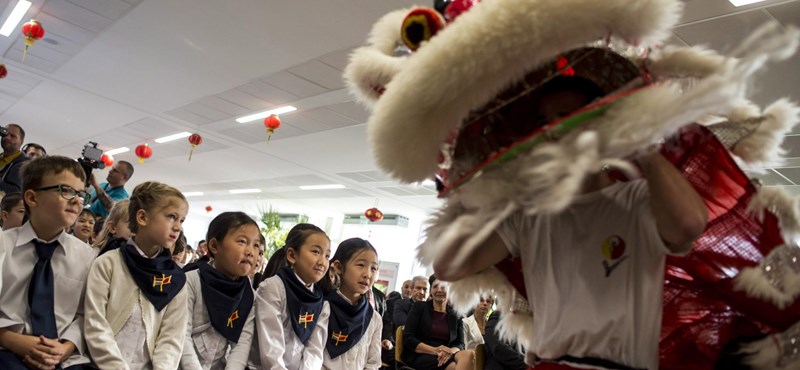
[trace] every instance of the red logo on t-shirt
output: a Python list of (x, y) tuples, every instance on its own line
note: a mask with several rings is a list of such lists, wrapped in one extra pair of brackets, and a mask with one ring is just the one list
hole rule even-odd
[(609, 277), (612, 272), (624, 261), (629, 257), (624, 255), (626, 245), (625, 241), (620, 236), (614, 235), (605, 239), (602, 244), (602, 252), (605, 259), (601, 262), (605, 270), (606, 277)]

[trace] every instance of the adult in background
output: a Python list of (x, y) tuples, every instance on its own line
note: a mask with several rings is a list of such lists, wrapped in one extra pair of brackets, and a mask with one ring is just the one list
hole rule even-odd
[(25, 137), (25, 132), (22, 127), (14, 123), (6, 124), (7, 135), (3, 137), (1, 142), (3, 153), (0, 159), (0, 189), (7, 194), (14, 193), (21, 193), (21, 186), (20, 169), (22, 164), (28, 159), (20, 150)]
[(393, 319), (395, 328), (401, 326), (405, 325), (407, 317), (414, 302), (421, 302), (426, 301), (428, 293), (429, 285), (428, 278), (421, 276), (417, 276), (412, 279), (412, 294), (410, 298), (397, 301), (394, 306)]
[(403, 282), (401, 291), (402, 299), (410, 299), (412, 295), (413, 291), (412, 286), (412, 280), (407, 280)]
[(92, 198), (91, 204), (89, 208), (93, 213), (104, 218), (108, 216), (110, 210), (116, 202), (129, 198), (129, 194), (124, 187), (134, 173), (134, 167), (128, 161), (117, 161), (108, 172), (107, 178), (107, 182), (102, 183), (98, 183), (94, 173), (90, 176), (91, 188), (89, 192)]
[(448, 285), (431, 275), (431, 292), (432, 300), (428, 301), (415, 302), (408, 315), (404, 330), (403, 362), (416, 370), (461, 370), (474, 369), (474, 352), (464, 348), (464, 342), (463, 323), (461, 318), (447, 303)]
[(501, 313), (495, 310), (489, 317), (486, 323), (485, 344), (486, 357), (485, 370), (524, 370), (529, 368), (524, 362), (524, 354), (520, 351), (520, 347), (515, 343), (501, 339), (497, 331), (497, 327)]
[(23, 146), (22, 152), (30, 159), (34, 159), (43, 157), (47, 155), (47, 153), (44, 147), (38, 144), (34, 143), (29, 143)]

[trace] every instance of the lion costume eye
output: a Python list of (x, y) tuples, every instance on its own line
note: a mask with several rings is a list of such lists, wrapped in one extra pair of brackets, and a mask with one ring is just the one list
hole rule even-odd
[(402, 40), (409, 49), (413, 50), (417, 50), (423, 42), (428, 40), (432, 37), (445, 26), (445, 21), (441, 15), (435, 10), (430, 8), (418, 8), (411, 11), (406, 17), (403, 22), (401, 32)]

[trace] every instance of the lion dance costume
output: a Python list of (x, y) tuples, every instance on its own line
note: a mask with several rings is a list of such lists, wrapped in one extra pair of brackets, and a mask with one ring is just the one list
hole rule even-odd
[[(800, 240), (800, 201), (774, 188), (761, 187), (741, 170), (764, 168), (781, 163), (781, 140), (800, 119), (800, 109), (784, 98), (762, 109), (747, 99), (747, 87), (763, 66), (791, 58), (798, 44), (798, 30), (770, 23), (761, 27), (726, 56), (701, 47), (661, 46), (680, 18), (683, 4), (677, 0), (455, 0), (436, 1), (433, 8), (416, 7), (388, 13), (373, 26), (367, 45), (355, 50), (344, 75), (353, 93), (373, 111), (368, 122), (369, 139), (378, 165), (398, 180), (411, 183), (435, 177), (444, 205), (432, 218), (418, 256), (423, 263), (433, 263), (447, 247), (457, 244), (460, 252), (451, 258), (457, 265), (513, 212), (530, 214), (559, 212), (572, 203), (585, 176), (601, 167), (613, 168), (619, 181), (637, 176), (636, 166), (626, 159), (657, 146), (663, 155), (681, 171), (706, 204), (710, 221), (687, 257), (668, 257), (665, 269), (662, 330), (659, 348), (661, 369), (691, 369), (732, 368), (734, 363), (759, 368), (800, 368), (800, 250), (794, 241)], [(450, 300), (457, 308), (469, 309), (481, 292), (494, 292), (504, 312), (500, 333), (525, 347), (536, 313), (529, 309), (519, 262), (511, 258), (479, 274), (451, 283)], [(543, 123), (528, 115), (527, 104), (546, 82), (560, 76), (581, 77), (602, 90), (602, 97), (559, 120)]]

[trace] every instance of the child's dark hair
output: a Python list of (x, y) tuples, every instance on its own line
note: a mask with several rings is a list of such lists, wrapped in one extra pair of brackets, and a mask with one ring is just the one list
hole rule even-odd
[[(214, 239), (220, 244), (223, 240), (228, 233), (245, 225), (252, 225), (258, 227), (256, 221), (246, 214), (242, 212), (223, 212), (214, 218), (209, 225), (206, 237), (207, 242)], [(213, 257), (213, 253), (209, 247), (207, 253)]]
[[(68, 171), (80, 179), (83, 184), (86, 180), (86, 175), (80, 164), (73, 159), (63, 156), (54, 155), (25, 161), (20, 170), (20, 177), (22, 181), (22, 191), (23, 195), (27, 190), (34, 190), (42, 187), (42, 181), (46, 175), (57, 175), (65, 171)], [(26, 213), (31, 214), (27, 204), (25, 204)], [(74, 189), (81, 192), (84, 189)]]
[(437, 279), (435, 275), (436, 274), (431, 274), (428, 280), (429, 282), (429, 289), (433, 290), (433, 284), (436, 279)]
[(91, 211), (87, 208), (85, 208), (81, 210), (78, 217), (84, 216), (88, 216), (93, 220), (91, 221), (95, 221), (96, 215)]
[(263, 273), (261, 277), (261, 282), (265, 279), (273, 276), (277, 274), (280, 269), (288, 265), (286, 258), (286, 248), (280, 248), (276, 250), (268, 260)]
[(296, 252), (300, 252), (300, 247), (304, 244), (309, 236), (317, 233), (325, 235), (327, 239), (327, 234), (321, 229), (313, 224), (303, 223), (299, 223), (292, 228), (287, 235), (284, 247), (292, 249)]
[[(344, 271), (348, 262), (358, 253), (362, 251), (369, 250), (373, 251), (377, 256), (377, 251), (369, 241), (359, 238), (351, 238), (341, 242), (337, 248), (335, 253), (330, 261), (332, 267), (334, 261), (339, 261), (342, 271)], [(327, 294), (332, 291), (338, 288), (330, 278), (330, 274), (326, 274), (320, 282), (320, 284), (323, 290), (323, 294)]]
[(11, 212), (12, 209), (17, 206), (22, 202), (22, 193), (9, 193), (4, 196), (0, 202), (0, 211)]
[[(129, 220), (129, 228), (133, 234), (138, 232), (138, 225), (136, 215), (139, 210), (152, 211), (158, 207), (166, 206), (165, 201), (170, 197), (175, 197), (187, 203), (185, 197), (180, 191), (173, 187), (159, 182), (151, 181), (147, 181), (136, 186), (133, 191), (128, 208)], [(37, 159), (33, 161), (38, 161), (43, 159)]]

